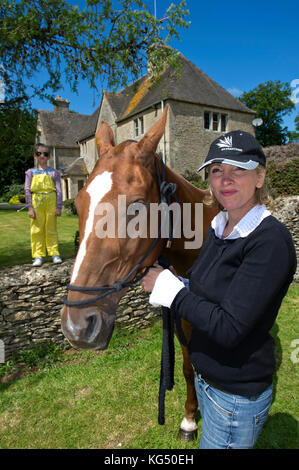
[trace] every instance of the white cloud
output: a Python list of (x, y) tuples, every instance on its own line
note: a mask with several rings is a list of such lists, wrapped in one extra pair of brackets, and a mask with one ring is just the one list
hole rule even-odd
[(239, 88), (233, 87), (226, 90), (231, 94), (236, 97), (240, 97), (238, 96), (242, 95), (243, 91), (238, 89)]

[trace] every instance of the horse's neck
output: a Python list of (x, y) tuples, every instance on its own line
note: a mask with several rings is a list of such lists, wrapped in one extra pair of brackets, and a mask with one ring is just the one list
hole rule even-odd
[[(168, 167), (165, 167), (166, 181), (176, 183), (177, 187), (176, 195), (181, 206), (181, 215), (184, 209), (183, 204), (188, 203), (192, 204), (190, 229), (195, 230), (197, 240), (201, 239), (200, 246), (197, 242), (190, 245), (190, 236), (187, 238), (183, 225), (183, 217), (181, 227), (181, 238), (174, 238), (170, 248), (165, 248), (162, 255), (169, 257), (172, 264), (178, 273), (184, 275), (187, 269), (192, 265), (199, 254), (203, 240), (205, 239), (207, 229), (210, 225), (211, 221), (218, 211), (215, 207), (209, 207), (202, 204), (204, 199), (208, 192), (207, 190), (202, 190), (194, 186), (180, 175)], [(200, 208), (195, 206), (199, 203), (203, 205)], [(202, 218), (198, 217), (198, 213), (202, 213)], [(195, 212), (200, 209), (197, 213)]]

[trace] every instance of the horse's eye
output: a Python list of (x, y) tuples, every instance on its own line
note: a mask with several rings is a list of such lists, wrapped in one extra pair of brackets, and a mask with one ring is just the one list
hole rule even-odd
[(134, 201), (128, 205), (127, 210), (127, 214), (130, 215), (134, 215), (137, 213), (135, 212), (140, 212), (144, 210), (146, 210), (146, 203), (144, 200), (140, 199), (135, 201)]

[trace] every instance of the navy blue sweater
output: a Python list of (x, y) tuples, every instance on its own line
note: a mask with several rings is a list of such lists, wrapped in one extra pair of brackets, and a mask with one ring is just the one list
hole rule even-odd
[(213, 229), (209, 228), (205, 242), (198, 258), (190, 270), (190, 280), (189, 289), (183, 288), (176, 296), (171, 306), (176, 315), (190, 322), (193, 326), (191, 341), (189, 345), (190, 358), (196, 371), (220, 388), (235, 394), (249, 396), (261, 394), (271, 383), (275, 370), (274, 341), (269, 332), (274, 323), (283, 298), (286, 294), (296, 269), (296, 254), (291, 235), (284, 225), (272, 216), (267, 216), (257, 228), (246, 237), (232, 240), (223, 240), (216, 237)]

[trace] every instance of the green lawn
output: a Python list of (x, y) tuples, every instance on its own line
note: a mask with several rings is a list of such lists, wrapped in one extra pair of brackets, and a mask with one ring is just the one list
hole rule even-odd
[[(45, 364), (28, 371), (28, 367), (8, 365), (0, 367), (0, 375), (15, 372), (0, 383), (0, 448), (6, 449), (21, 448), (125, 448), (129, 449), (142, 448), (147, 449), (198, 448), (199, 441), (188, 443), (177, 440), (177, 431), (184, 414), (185, 384), (182, 372), (182, 356), (177, 341), (176, 347), (175, 390), (166, 394), (166, 423), (164, 427), (157, 425), (157, 405), (159, 382), (161, 346), (161, 322), (156, 320), (150, 328), (129, 333), (117, 330), (114, 334), (108, 350), (103, 352), (94, 352), (69, 350), (58, 355), (60, 360), (47, 360)], [(299, 307), (299, 287), (293, 284), (283, 302), (276, 324), (272, 331), (276, 341), (277, 372), (274, 378), (274, 399), (268, 420), (257, 443), (257, 448), (299, 448), (298, 426), (299, 410), (299, 362), (290, 359), (294, 356), (294, 341), (299, 339), (298, 311)], [(27, 211), (20, 212), (0, 210), (0, 266), (19, 264), (31, 262), (29, 226)], [(58, 220), (58, 229), (61, 254), (64, 259), (74, 254), (74, 236), (77, 229), (77, 217), (64, 214)], [(199, 418), (199, 437), (202, 423)], [(299, 359), (299, 351), (295, 356)]]
[[(162, 427), (157, 424), (157, 406), (160, 366), (161, 342), (161, 322), (157, 319), (150, 328), (129, 332), (115, 330), (109, 349), (103, 352), (94, 352), (69, 350), (63, 353), (61, 359), (21, 376), (15, 375), (0, 386), (0, 448), (6, 449), (21, 448), (58, 448), (151, 449), (196, 449), (199, 444), (201, 421), (198, 413), (199, 436), (196, 442), (187, 443), (177, 440), (177, 431), (183, 416), (185, 393), (185, 385), (182, 373), (182, 357), (179, 346), (176, 341), (175, 388), (166, 394), (166, 424)], [(299, 416), (299, 363), (291, 360), (293, 340), (299, 338), (298, 310), (299, 302), (299, 286), (293, 285), (284, 301), (272, 333), (276, 340), (276, 355), (278, 369), (274, 379), (275, 391), (269, 418), (257, 443), (257, 448), (273, 449), (284, 449), (299, 448), (297, 424)]]
[[(13, 210), (0, 210), (0, 266), (5, 266), (30, 263), (32, 262), (30, 243), (30, 238), (29, 219), (27, 209), (20, 212)], [(60, 253), (63, 259), (74, 256), (74, 241), (75, 233), (78, 228), (78, 220), (77, 216), (69, 215), (63, 212), (62, 216), (57, 218), (57, 222)]]

